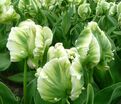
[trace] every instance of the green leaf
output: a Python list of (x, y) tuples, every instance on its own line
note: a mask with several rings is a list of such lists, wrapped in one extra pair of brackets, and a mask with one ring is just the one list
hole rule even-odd
[(27, 100), (27, 104), (52, 104), (47, 102), (46, 102), (43, 100), (41, 98), (37, 90), (37, 82), (36, 78), (31, 81), (30, 82), (27, 86), (27, 99), (30, 99), (28, 100)]
[[(87, 97), (86, 104), (94, 104), (94, 95), (94, 91), (92, 85), (89, 83), (87, 87)], [(95, 104), (99, 104), (97, 103), (95, 103)], [(104, 102), (104, 104), (105, 104), (105, 103)]]
[(27, 104), (36, 104), (32, 102), (34, 101), (33, 100), (35, 96), (35, 92), (37, 87), (36, 84), (36, 79), (34, 79), (31, 81), (30, 82), (27, 86), (27, 93), (26, 98), (30, 100), (27, 100)]
[(66, 12), (66, 13), (63, 18), (62, 22), (62, 26), (65, 36), (69, 30), (71, 26), (71, 13), (70, 12)]
[[(120, 100), (121, 98), (121, 82), (114, 84), (101, 90), (95, 95), (94, 104), (117, 104), (118, 100)], [(114, 102), (115, 100), (117, 102), (115, 102), (115, 103), (111, 103)]]
[(10, 65), (11, 64), (8, 53), (0, 53), (0, 71), (3, 71), (7, 69)]
[(121, 86), (118, 86), (120, 87), (115, 88), (109, 101), (108, 104), (112, 104), (112, 102), (113, 102), (117, 103), (115, 101), (119, 100), (120, 98), (121, 100)]
[(2, 97), (0, 95), (0, 104), (3, 104)]
[(102, 68), (100, 69), (95, 69), (94, 72), (94, 77), (96, 82), (100, 88), (103, 88), (112, 84), (113, 83), (113, 79), (111, 74), (110, 71), (111, 70), (102, 70)]
[[(23, 73), (18, 73), (14, 75), (13, 75), (7, 78), (10, 80), (14, 82), (21, 83), (23, 82), (23, 77), (24, 77)], [(34, 76), (35, 72), (36, 71), (29, 71), (31, 72), (27, 72), (27, 80), (28, 82), (35, 78), (35, 74)]]
[(0, 103), (3, 104), (18, 104), (18, 102), (15, 96), (7, 86), (1, 82), (0, 83)]

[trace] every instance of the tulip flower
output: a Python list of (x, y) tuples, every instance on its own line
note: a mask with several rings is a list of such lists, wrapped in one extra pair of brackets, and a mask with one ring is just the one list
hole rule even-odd
[(93, 67), (96, 66), (101, 63), (106, 63), (107, 66), (107, 63), (111, 61), (113, 58), (113, 54), (111, 44), (109, 40), (105, 34), (98, 26), (96, 22), (92, 22), (88, 23), (88, 26), (86, 27), (85, 28), (81, 33), (79, 37), (76, 41), (76, 44), (75, 44), (80, 55), (82, 63), (89, 65), (91, 66), (89, 67)]
[[(41, 97), (46, 101), (52, 102), (53, 103), (57, 102), (61, 100), (65, 100), (67, 103), (69, 98), (72, 100), (76, 100), (78, 98), (82, 91), (84, 83), (83, 74), (83, 70), (82, 66), (80, 62), (80, 57), (76, 48), (66, 49), (65, 50), (61, 43), (58, 43), (54, 46), (56, 47), (50, 47), (49, 51), (48, 52), (49, 59), (47, 63), (41, 69), (41, 67), (37, 69), (36, 77), (38, 77), (37, 82), (37, 88)], [(52, 54), (52, 50), (53, 48), (53, 52)]]
[(102, 15), (107, 13), (110, 7), (110, 3), (109, 3), (104, 0), (102, 0), (97, 3), (96, 12), (97, 15)]
[(82, 20), (85, 20), (90, 16), (91, 12), (90, 4), (88, 3), (85, 3), (81, 4), (78, 8), (78, 14)]
[(117, 10), (115, 9), (117, 9), (117, 5), (115, 3), (111, 2), (110, 2), (110, 6), (109, 13), (108, 14), (112, 16), (115, 15)]
[(8, 38), (7, 47), (9, 49), (10, 53), (10, 57), (12, 62), (16, 62), (20, 61), (24, 59), (28, 59), (28, 65), (32, 68), (34, 68), (38, 66), (38, 60), (42, 60), (41, 59), (44, 53), (45, 48), (49, 46), (51, 44), (53, 35), (51, 30), (47, 27), (45, 27), (47, 26), (43, 27), (39, 25), (36, 25), (32, 20), (28, 19), (28, 20), (21, 22), (18, 27), (12, 27), (11, 31)]
[(9, 0), (3, 0), (1, 1), (0, 2), (0, 23), (5, 24), (17, 19), (19, 19), (19, 16), (16, 12), (11, 4), (11, 1)]

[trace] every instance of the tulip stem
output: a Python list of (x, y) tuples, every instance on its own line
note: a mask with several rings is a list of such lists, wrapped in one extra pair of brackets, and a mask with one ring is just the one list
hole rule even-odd
[(27, 64), (25, 59), (24, 66), (24, 77), (23, 86), (24, 98), (24, 104), (27, 104), (26, 99), (26, 95), (27, 83)]
[(92, 83), (93, 81), (93, 69), (89, 69), (88, 76), (88, 83)]

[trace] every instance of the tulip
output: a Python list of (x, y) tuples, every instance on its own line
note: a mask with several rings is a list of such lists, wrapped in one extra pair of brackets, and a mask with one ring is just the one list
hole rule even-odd
[(37, 88), (40, 95), (42, 99), (43, 99), (50, 102), (55, 103), (61, 100), (63, 101), (64, 99), (67, 103), (69, 98), (72, 100), (76, 100), (78, 98), (82, 91), (84, 83), (83, 73), (83, 69), (81, 64), (80, 61), (80, 57), (76, 48), (66, 49), (65, 50), (62, 44), (63, 43), (57, 43), (54, 48), (53, 46), (49, 48), (48, 54), (49, 58), (48, 62), (41, 68), (41, 67), (37, 69), (37, 73), (34, 75), (38, 78), (37, 81)]
[(11, 4), (11, 1), (9, 0), (4, 0), (0, 2), (0, 23), (5, 24), (17, 19), (19, 19), (20, 16), (18, 15)]
[(85, 20), (90, 16), (91, 12), (90, 4), (88, 3), (85, 3), (81, 4), (78, 8), (78, 14), (82, 20)]
[(105, 1), (106, 0), (101, 0), (101, 1), (97, 3), (96, 12), (97, 15), (101, 15), (105, 14), (109, 11), (110, 5), (111, 4)]
[(90, 65), (90, 68), (97, 67), (99, 65), (100, 67), (100, 64), (104, 63), (106, 64), (103, 64), (105, 68), (105, 65), (113, 59), (113, 53), (110, 41), (109, 40), (105, 34), (98, 26), (96, 22), (90, 22), (81, 33), (78, 39), (77, 39), (75, 44), (78, 51), (80, 55), (82, 63), (85, 65), (88, 65), (88, 68)]
[(44, 53), (46, 47), (47, 47), (51, 44), (53, 35), (51, 30), (47, 27), (46, 26), (44, 27), (40, 26), (35, 24), (32, 20), (28, 19), (28, 20), (21, 22), (18, 27), (12, 27), (11, 31), (8, 38), (7, 47), (9, 49), (10, 53), (10, 57), (12, 62), (16, 62), (20, 61), (24, 59), (28, 59), (27, 64), (28, 62), (28, 65), (32, 68), (34, 68), (38, 66), (38, 61), (41, 60)]

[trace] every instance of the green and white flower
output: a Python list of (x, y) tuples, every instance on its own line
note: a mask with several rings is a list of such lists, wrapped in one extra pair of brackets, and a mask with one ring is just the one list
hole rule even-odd
[(109, 10), (110, 6), (110, 3), (106, 2), (105, 0), (101, 0), (101, 1), (97, 3), (96, 11), (96, 15), (102, 15), (106, 14)]
[(40, 95), (44, 100), (55, 103), (56, 102), (60, 100), (62, 100), (68, 98), (68, 96), (70, 96), (71, 87), (71, 83), (70, 68), (70, 64), (71, 64), (67, 58), (68, 57), (63, 57), (61, 58), (55, 58), (51, 60), (47, 63), (45, 65), (41, 70), (39, 73), (39, 76), (37, 82), (37, 88), (40, 94)]
[(18, 27), (12, 27), (11, 31), (8, 38), (7, 47), (9, 49), (10, 53), (10, 57), (12, 62), (16, 62), (20, 61), (24, 59), (28, 59), (29, 66), (34, 66), (32, 67), (37, 66), (38, 62), (39, 59), (40, 61), (44, 53), (45, 48), (49, 46), (51, 44), (53, 35), (51, 30), (47, 27), (42, 27), (38, 25), (35, 24), (32, 20), (28, 19), (28, 20), (21, 22)]
[(108, 12), (108, 14), (112, 16), (116, 14), (117, 10), (117, 6), (114, 2), (110, 2), (109, 14)]
[(78, 14), (82, 20), (85, 20), (90, 16), (91, 12), (90, 4), (88, 3), (85, 3), (81, 4), (78, 8)]
[(100, 60), (100, 47), (96, 38), (91, 31), (91, 29), (89, 28), (85, 28), (81, 33), (78, 39), (77, 39), (75, 44), (80, 55), (82, 63), (86, 64), (90, 64), (91, 67), (95, 66), (96, 65), (97, 65)]
[(121, 3), (120, 1), (117, 5), (117, 14), (119, 15), (121, 12)]
[(50, 47), (48, 53), (48, 61), (42, 69), (41, 67), (37, 69), (37, 74), (36, 72), (35, 76), (38, 77), (37, 84), (37, 88), (41, 97), (45, 100), (51, 102), (55, 103), (56, 102), (62, 100), (66, 100), (68, 103), (68, 98), (71, 98), (69, 99), (74, 100), (78, 98), (82, 91), (84, 83), (83, 72), (83, 70), (80, 59), (80, 55), (79, 55), (77, 50), (75, 49), (77, 48), (66, 49), (65, 50), (62, 44), (63, 43), (58, 43), (54, 46), (56, 47)]
[(78, 51), (80, 55), (82, 63), (85, 65), (87, 65), (91, 67), (91, 68), (100, 64), (101, 63), (105, 63), (107, 66), (107, 63), (111, 61), (113, 58), (113, 54), (111, 44), (109, 40), (103, 31), (99, 28), (97, 23), (95, 22), (90, 22), (81, 33), (75, 44)]
[(41, 5), (40, 0), (19, 0), (18, 7), (20, 11), (26, 15), (27, 14), (28, 14), (33, 17), (38, 13), (41, 7)]
[(0, 0), (0, 23), (5, 24), (17, 19), (19, 19), (19, 13), (18, 15), (11, 4), (11, 1), (9, 0)]
[(92, 29), (91, 30), (94, 35), (97, 39), (100, 46), (101, 52), (100, 50), (101, 54), (101, 59), (103, 59), (105, 61), (110, 62), (113, 58), (113, 53), (111, 43), (108, 38), (102, 30), (101, 30), (96, 22), (90, 22), (88, 26), (90, 26), (88, 27)]

